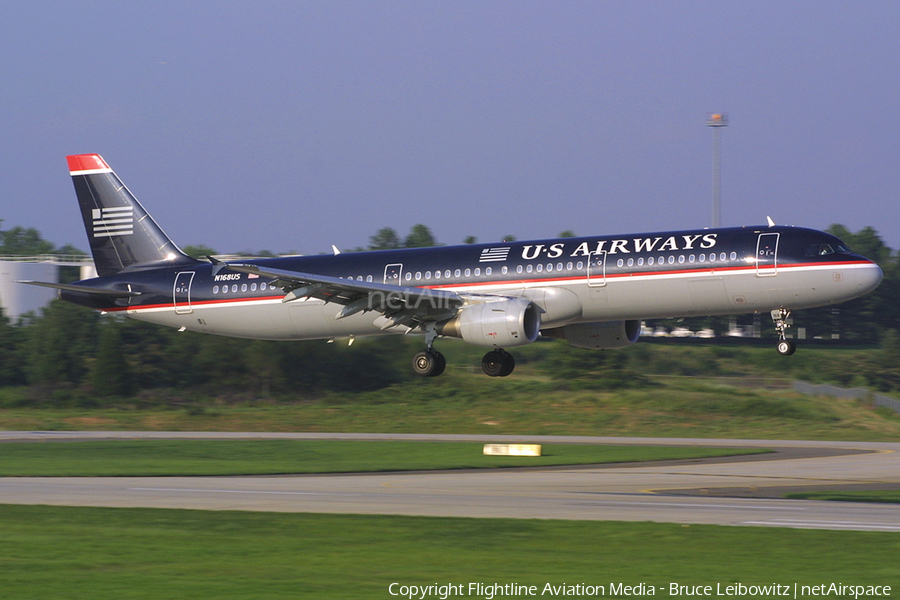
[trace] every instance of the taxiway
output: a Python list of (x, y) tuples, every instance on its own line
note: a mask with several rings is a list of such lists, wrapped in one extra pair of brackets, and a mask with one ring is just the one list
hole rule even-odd
[(0, 441), (181, 438), (208, 439), (338, 439), (560, 443), (579, 443), (772, 448), (773, 454), (724, 459), (539, 469), (323, 475), (230, 477), (0, 478), (0, 503), (264, 511), (593, 520), (649, 521), (679, 523), (886, 531), (900, 531), (900, 506), (888, 504), (831, 502), (780, 499), (783, 490), (850, 488), (900, 489), (900, 443), (883, 443), (708, 439), (515, 436), (125, 432), (0, 432)]

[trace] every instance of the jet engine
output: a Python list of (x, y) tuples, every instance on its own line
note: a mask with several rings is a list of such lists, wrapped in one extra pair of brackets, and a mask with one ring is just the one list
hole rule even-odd
[(638, 341), (641, 330), (641, 324), (639, 320), (626, 320), (624, 321), (615, 321), (571, 324), (561, 327), (542, 331), (543, 335), (554, 338), (567, 340), (570, 345), (578, 347), (593, 349), (609, 349), (625, 347)]
[(504, 298), (465, 306), (457, 315), (450, 319), (437, 324), (436, 331), (441, 335), (460, 338), (469, 343), (480, 346), (501, 348), (525, 345), (534, 342), (539, 335), (541, 323), (541, 309), (526, 298)]

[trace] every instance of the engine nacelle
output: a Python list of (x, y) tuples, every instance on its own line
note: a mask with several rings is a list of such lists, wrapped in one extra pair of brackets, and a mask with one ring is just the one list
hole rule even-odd
[(546, 330), (541, 333), (546, 336), (566, 340), (571, 345), (578, 347), (593, 349), (609, 349), (625, 347), (638, 341), (641, 330), (641, 323), (637, 320), (583, 323), (570, 324), (562, 327)]
[(437, 324), (437, 334), (460, 338), (469, 343), (480, 346), (505, 348), (524, 345), (534, 342), (539, 335), (541, 323), (541, 309), (529, 300), (522, 298), (508, 298), (465, 306), (454, 318)]

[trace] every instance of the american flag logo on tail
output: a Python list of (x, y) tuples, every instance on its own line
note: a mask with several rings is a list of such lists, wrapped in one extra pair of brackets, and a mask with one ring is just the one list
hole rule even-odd
[(109, 237), (127, 235), (133, 234), (133, 207), (129, 206), (122, 207), (111, 207), (92, 210), (93, 237)]

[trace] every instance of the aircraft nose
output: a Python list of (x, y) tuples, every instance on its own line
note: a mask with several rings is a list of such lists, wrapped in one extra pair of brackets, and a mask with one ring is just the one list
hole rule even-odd
[(883, 273), (881, 268), (874, 262), (870, 262), (869, 264), (857, 270), (857, 283), (860, 294), (866, 294), (877, 288), (883, 280)]

